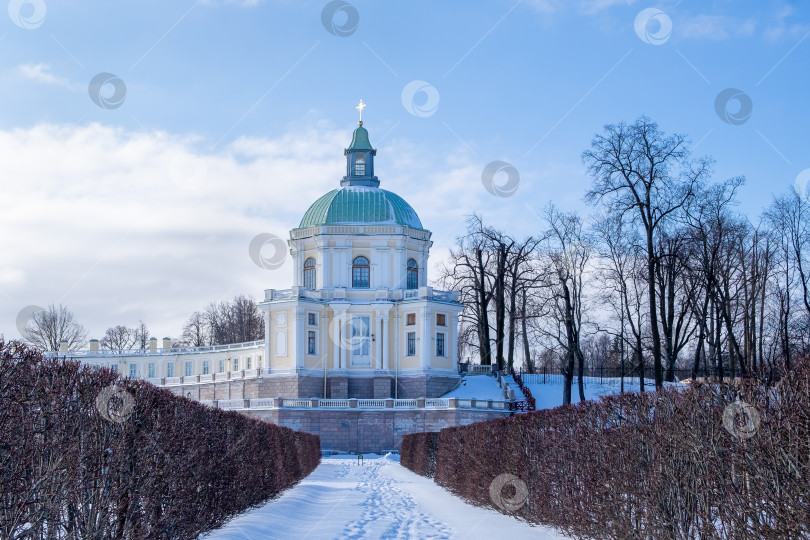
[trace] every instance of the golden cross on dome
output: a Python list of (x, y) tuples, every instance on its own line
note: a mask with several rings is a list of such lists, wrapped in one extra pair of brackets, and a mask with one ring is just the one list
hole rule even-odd
[(359, 125), (363, 126), (362, 125), (362, 113), (363, 109), (367, 106), (363, 101), (362, 98), (356, 108), (356, 110), (358, 110), (360, 114), (360, 118)]

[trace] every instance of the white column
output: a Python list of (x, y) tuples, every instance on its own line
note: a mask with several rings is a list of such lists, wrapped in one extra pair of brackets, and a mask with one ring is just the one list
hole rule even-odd
[(329, 288), (333, 286), (332, 271), (331, 269), (332, 265), (332, 252), (330, 248), (324, 247), (322, 253), (323, 254), (322, 269), (320, 275), (316, 275), (316, 282), (320, 288)]
[(334, 312), (333, 321), (333, 368), (339, 368), (340, 366), (340, 315)]
[(382, 369), (382, 347), (381, 314), (377, 312), (374, 326), (375, 342), (375, 357), (374, 361), (375, 369)]
[(390, 260), (389, 251), (390, 250), (386, 249), (380, 252), (380, 269), (381, 275), (379, 283), (381, 287), (391, 288), (390, 277)]
[(448, 349), (449, 353), (449, 357), (451, 360), (451, 368), (455, 369), (455, 365), (457, 362), (456, 354), (457, 340), (455, 336), (457, 331), (457, 327), (458, 321), (457, 314), (453, 314), (447, 318), (451, 319), (449, 322), (449, 344), (447, 344)]
[(389, 355), (388, 351), (390, 346), (389, 339), (389, 323), (388, 319), (389, 313), (386, 313), (382, 321), (382, 333), (381, 337), (382, 343), (382, 359), (383, 369), (387, 370), (390, 369), (389, 364)]
[(339, 329), (341, 333), (340, 338), (340, 354), (339, 367), (343, 369), (347, 368), (346, 348), (345, 344), (347, 337), (345, 334), (347, 330), (347, 318), (346, 314), (341, 314), (340, 323)]
[(306, 351), (306, 328), (304, 323), (305, 315), (304, 311), (299, 308), (296, 310), (295, 325), (294, 332), (295, 330), (295, 368), (303, 368), (305, 364), (304, 360)]
[(421, 346), (420, 365), (424, 370), (430, 368), (431, 343), (432, 341), (430, 331), (430, 311), (427, 305), (424, 306), (422, 316)]
[[(264, 348), (265, 364), (268, 369), (268, 372), (271, 365), (270, 361), (271, 345), (271, 312), (269, 306), (265, 312), (265, 344)], [(218, 365), (216, 369), (212, 369), (212, 372), (216, 372)]]
[(406, 269), (407, 263), (406, 249), (402, 248), (397, 250), (398, 252), (398, 258), (397, 267), (394, 273), (396, 281), (396, 288), (406, 289), (407, 285), (407, 273)]
[(418, 280), (418, 286), (420, 287), (428, 285), (428, 278), (427, 274), (428, 268), (428, 254), (426, 250), (422, 251), (419, 263)]

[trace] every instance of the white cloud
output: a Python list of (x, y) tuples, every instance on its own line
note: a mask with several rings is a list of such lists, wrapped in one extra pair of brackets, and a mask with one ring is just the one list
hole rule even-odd
[[(291, 261), (275, 272), (258, 268), (248, 257), (248, 245), (256, 234), (268, 232), (286, 238), (311, 203), (337, 185), (345, 167), (343, 151), (351, 134), (316, 121), (273, 138), (241, 138), (213, 155), (199, 150), (207, 144), (197, 136), (159, 132), (136, 132), (95, 124), (84, 126), (44, 124), (0, 133), (0, 198), (5, 204), (0, 216), (0, 245), (4, 246), (0, 269), (0, 330), (9, 338), (17, 336), (14, 320), (24, 306), (63, 303), (71, 308), (93, 337), (99, 337), (108, 326), (145, 320), (156, 337), (177, 336), (187, 315), (211, 301), (219, 301), (244, 292), (260, 299), (265, 288), (288, 288), (292, 281)], [(437, 164), (425, 159), (426, 150), (392, 138), (379, 150), (376, 170), (385, 188), (397, 192), (414, 206), (426, 227), (434, 230), (435, 254), (451, 244), (465, 214), (478, 209), (489, 196), (480, 185), (481, 164), (471, 162), (462, 152), (450, 154)]]
[(783, 38), (797, 38), (807, 35), (810, 30), (810, 25), (791, 22), (790, 19), (795, 15), (795, 9), (789, 5), (783, 5), (776, 9), (771, 21), (765, 29), (764, 34), (766, 38), (771, 41), (777, 41)]
[(68, 79), (54, 75), (51, 71), (51, 67), (47, 64), (41, 63), (36, 64), (23, 64), (18, 66), (17, 70), (25, 78), (46, 84), (62, 87), (72, 90), (75, 90), (79, 87), (73, 83)]
[(579, 12), (586, 14), (596, 14), (612, 7), (617, 6), (627, 6), (633, 4), (637, 0), (581, 0), (579, 8)]
[(675, 25), (677, 33), (682, 36), (688, 38), (720, 40), (725, 40), (735, 36), (749, 36), (753, 34), (756, 28), (756, 22), (752, 19), (743, 19), (735, 17), (720, 15), (706, 15), (704, 14), (677, 21)]

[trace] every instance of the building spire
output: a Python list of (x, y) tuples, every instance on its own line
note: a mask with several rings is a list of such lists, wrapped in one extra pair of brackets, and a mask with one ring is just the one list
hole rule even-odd
[(374, 158), (376, 151), (370, 144), (368, 131), (363, 127), (362, 112), (366, 105), (361, 98), (359, 105), (355, 108), (360, 112), (360, 119), (358, 127), (354, 130), (349, 147), (344, 150), (347, 160), (347, 168), (346, 173), (341, 182), (341, 186), (356, 186), (379, 187), (379, 180), (374, 174)]
[(359, 116), (359, 121), (358, 125), (361, 126), (363, 125), (362, 117), (362, 113), (363, 109), (367, 106), (363, 101), (361, 97), (359, 104), (356, 108), (359, 112), (360, 118)]

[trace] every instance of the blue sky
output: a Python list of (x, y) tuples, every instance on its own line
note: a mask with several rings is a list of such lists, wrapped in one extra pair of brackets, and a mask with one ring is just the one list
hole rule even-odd
[[(0, 330), (15, 338), (14, 318), (24, 306), (61, 302), (72, 308), (96, 338), (110, 325), (146, 321), (156, 334), (177, 334), (186, 315), (210, 301), (290, 285), (291, 263), (272, 273), (255, 266), (246, 254), (250, 238), (265, 231), (285, 237), (312, 200), (337, 184), (360, 97), (368, 104), (363, 118), (379, 151), (375, 170), (384, 184), (410, 201), (434, 236), (434, 265), (463, 228), (463, 215), (476, 211), (517, 235), (532, 234), (543, 226), (533, 213), (549, 202), (588, 214), (581, 197), (590, 184), (579, 156), (602, 125), (649, 115), (665, 130), (688, 134), (699, 153), (716, 158), (715, 179), (746, 175), (740, 208), (755, 219), (774, 193), (786, 190), (810, 167), (807, 94), (810, 53), (810, 5), (781, 1), (650, 2), (617, 0), (493, 0), (473, 2), (344, 2), (268, 0), (133, 1), (11, 0), (7, 18), (0, 9), (0, 181), (0, 196), (15, 209), (0, 216), (0, 242), (11, 255), (0, 263)], [(482, 186), (481, 171), (494, 159), (510, 163), (521, 175), (514, 197), (494, 197)], [(122, 102), (103, 108), (90, 98), (87, 85), (99, 73), (111, 73), (127, 86)], [(750, 114), (731, 124), (718, 114), (715, 98), (729, 87), (751, 103)], [(741, 102), (734, 99), (719, 109), (735, 119)], [(107, 84), (96, 101), (109, 98), (113, 87)]]

